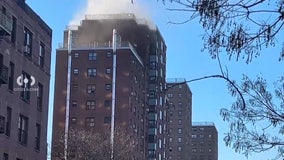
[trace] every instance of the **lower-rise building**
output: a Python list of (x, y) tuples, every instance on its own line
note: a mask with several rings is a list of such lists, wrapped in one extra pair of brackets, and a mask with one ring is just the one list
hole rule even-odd
[(168, 159), (173, 160), (187, 160), (190, 155), (190, 135), (192, 115), (192, 94), (187, 84), (186, 83), (185, 79), (167, 79), (167, 96), (169, 103), (167, 113), (168, 113), (167, 117), (168, 123), (168, 152), (167, 150), (168, 155)]
[(214, 123), (210, 122), (194, 122), (192, 123), (191, 134), (191, 147), (192, 147), (190, 152), (191, 156), (190, 155), (190, 160), (218, 160), (218, 133)]

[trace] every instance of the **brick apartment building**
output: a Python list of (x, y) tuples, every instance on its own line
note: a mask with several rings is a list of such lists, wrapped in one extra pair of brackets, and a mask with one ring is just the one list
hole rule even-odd
[(0, 3), (0, 159), (6, 160), (10, 159), (23, 160), (42, 160), (47, 158), (47, 132), (48, 110), (49, 85), (50, 77), (51, 42), (52, 31), (49, 27), (25, 2), (25, 0), (1, 0)]
[(167, 79), (167, 86), (168, 90), (167, 92), (167, 96), (169, 103), (167, 118), (168, 120), (168, 159), (177, 160), (184, 160), (189, 159), (190, 155), (190, 144), (191, 136), (190, 138), (191, 132), (192, 110), (192, 94), (189, 88), (184, 79)]
[(218, 160), (218, 133), (214, 123), (210, 122), (194, 122), (192, 123), (191, 134), (191, 150), (190, 155), (191, 153), (191, 159), (189, 160)]
[[(79, 26), (70, 26), (64, 32), (64, 37), (62, 46), (57, 49), (56, 58), (56, 71), (55, 84), (54, 107), (53, 132), (55, 134), (71, 128), (87, 129), (92, 128), (96, 130), (103, 128), (109, 128), (111, 124), (111, 112), (113, 104), (113, 98), (115, 98), (115, 126), (119, 126), (124, 128), (134, 135), (138, 143), (134, 159), (140, 160), (144, 159), (153, 160), (166, 158), (165, 147), (166, 142), (165, 131), (166, 133), (165, 105), (166, 105), (164, 96), (165, 84), (166, 52), (166, 45), (158, 29), (149, 25), (145, 19), (138, 19), (132, 14), (114, 14), (112, 15), (92, 15), (86, 16)], [(112, 43), (113, 33), (113, 29), (116, 29), (118, 34), (118, 42), (116, 46), (116, 72), (115, 83), (113, 83), (113, 61), (114, 55)], [(53, 136), (53, 144), (57, 141)], [(67, 77), (69, 72), (70, 79)]]

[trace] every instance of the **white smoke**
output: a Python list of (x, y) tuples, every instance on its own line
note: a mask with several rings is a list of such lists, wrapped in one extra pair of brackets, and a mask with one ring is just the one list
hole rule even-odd
[(141, 18), (146, 19), (149, 23), (153, 23), (152, 22), (150, 14), (149, 9), (147, 9), (146, 5), (142, 4), (141, 0), (133, 0), (133, 4), (131, 0), (87, 0), (86, 6), (76, 13), (74, 17), (70, 22), (69, 25), (79, 25), (82, 19), (83, 20), (85, 16), (85, 15), (106, 14), (110, 14), (129, 13), (133, 13), (136, 17), (137, 18)]

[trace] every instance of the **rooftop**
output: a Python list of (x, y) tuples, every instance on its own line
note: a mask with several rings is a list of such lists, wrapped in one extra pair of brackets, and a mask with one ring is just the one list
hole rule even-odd
[(216, 125), (212, 122), (192, 122), (192, 126), (214, 126)]
[[(144, 25), (149, 27), (149, 29), (153, 30), (157, 30), (157, 28), (155, 24), (150, 20), (145, 18), (136, 18), (136, 16), (132, 13), (121, 13), (119, 14), (93, 14), (85, 15), (85, 19), (83, 20), (132, 20), (136, 21), (136, 23), (140, 25)], [(67, 27), (66, 25), (66, 30), (78, 30), (79, 25), (68, 25)]]
[(186, 82), (186, 79), (184, 78), (167, 78), (166, 81), (166, 83), (181, 83)]

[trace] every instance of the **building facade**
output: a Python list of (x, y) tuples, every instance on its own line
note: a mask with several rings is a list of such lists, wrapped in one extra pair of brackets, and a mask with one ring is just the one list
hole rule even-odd
[[(94, 15), (86, 16), (79, 26), (68, 27), (64, 32), (63, 46), (57, 49), (54, 105), (53, 134), (75, 128), (100, 130), (111, 126), (112, 107), (115, 106), (115, 126), (124, 127), (137, 142), (136, 151), (132, 158), (140, 160), (145, 159), (153, 160), (158, 159), (162, 159), (165, 155), (165, 151), (162, 146), (157, 146), (158, 142), (165, 142), (164, 129), (158, 127), (163, 126), (166, 120), (163, 118), (165, 101), (164, 94), (165, 83), (166, 47), (165, 43), (159, 31), (156, 27), (152, 27), (143, 19), (138, 19), (132, 14), (115, 14), (111, 15)], [(113, 41), (113, 30), (116, 29), (118, 34), (114, 52)], [(53, 136), (53, 145), (57, 139)], [(157, 117), (160, 112), (161, 116)]]
[(191, 160), (218, 160), (218, 133), (214, 123), (210, 122), (193, 122), (191, 130), (192, 133), (191, 138)]
[(190, 138), (191, 132), (192, 110), (192, 94), (189, 88), (184, 79), (167, 79), (167, 89), (168, 87), (167, 93), (168, 103), (169, 101), (167, 120), (168, 118), (168, 159), (176, 160), (181, 159), (179, 160), (184, 160), (189, 159), (190, 155), (190, 144), (191, 136)]
[(8, 160), (9, 159), (25, 160), (38, 159), (46, 159), (47, 155), (47, 133), (48, 111), (48, 103), (50, 75), (51, 43), (52, 31), (49, 27), (25, 2), (25, 0), (2, 0), (0, 3), (0, 78), (0, 159)]

